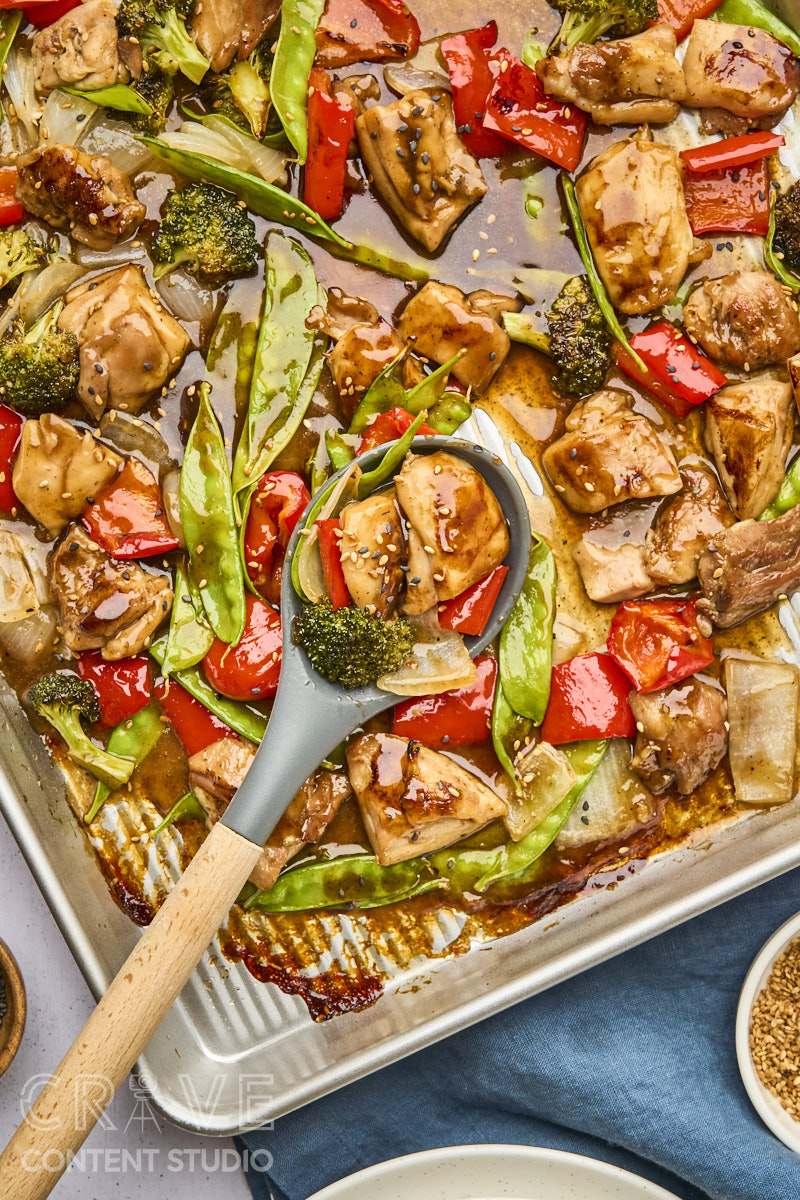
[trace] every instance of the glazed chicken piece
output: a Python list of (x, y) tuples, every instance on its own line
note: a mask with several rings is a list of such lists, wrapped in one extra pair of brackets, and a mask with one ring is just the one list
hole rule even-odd
[[(361, 115), (367, 108), (367, 100), (379, 101), (381, 94), (381, 86), (375, 75), (367, 74), (362, 76), (349, 76), (342, 80), (334, 79), (332, 83), (331, 94), (338, 103), (353, 108), (357, 117)], [(351, 146), (351, 156), (357, 154), (357, 145), (352, 141)]]
[(695, 241), (686, 214), (682, 173), (675, 150), (640, 134), (612, 145), (594, 160), (576, 181), (577, 196), (596, 264), (614, 307), (627, 314), (642, 314), (674, 300), (689, 263), (710, 254), (710, 247)]
[(697, 575), (703, 595), (697, 602), (697, 609), (722, 628), (733, 627), (800, 587), (800, 505), (778, 518), (761, 522), (747, 521), (737, 523), (713, 539), (699, 558)]
[(462, 350), (462, 357), (453, 366), (452, 373), (464, 387), (470, 387), (478, 394), (484, 392), (507, 357), (510, 347), (510, 338), (498, 322), (497, 309), (505, 298), (491, 295), (491, 309), (485, 291), (475, 293), (476, 303), (455, 286), (432, 281), (425, 284), (407, 303), (398, 320), (398, 332), (403, 340), (411, 343), (416, 353), (442, 366)]
[(719, 108), (753, 122), (765, 116), (776, 120), (794, 101), (800, 85), (800, 64), (790, 49), (771, 35), (761, 29), (709, 20), (695, 20), (689, 39), (683, 65), (687, 88), (686, 104), (699, 108)]
[(598, 603), (617, 603), (642, 596), (652, 590), (653, 582), (646, 569), (644, 545), (627, 542), (615, 547), (605, 545), (592, 536), (593, 531), (589, 531), (580, 538), (572, 553), (588, 597)]
[(686, 96), (686, 86), (682, 68), (675, 55), (676, 39), (674, 30), (664, 22), (658, 24), (633, 37), (590, 44), (578, 43), (565, 57), (550, 56), (536, 62), (536, 71), (547, 93), (558, 99), (575, 105), (590, 114), (595, 122), (603, 125), (671, 122), (677, 115), (680, 103)]
[(696, 676), (669, 688), (644, 694), (632, 693), (628, 700), (639, 730), (631, 764), (651, 790), (658, 793), (673, 784), (680, 794), (688, 795), (695, 791), (711, 771), (719, 765), (727, 750), (727, 707), (725, 695), (720, 688)]
[(461, 840), (505, 814), (507, 805), (476, 777), (459, 766), (445, 755), (403, 738), (388, 734), (364, 734), (348, 746), (347, 758), (351, 782), (371, 844), (380, 865), (389, 865), (422, 855)]
[(112, 0), (90, 0), (73, 9), (54, 23), (38, 31), (31, 40), (36, 92), (48, 92), (63, 85), (92, 90), (130, 82), (130, 73), (120, 59), (118, 51), (118, 34), (115, 20), (116, 6)]
[(397, 358), (403, 348), (403, 340), (386, 320), (381, 318), (376, 307), (367, 300), (348, 296), (337, 287), (328, 289), (326, 306), (318, 305), (312, 309), (306, 322), (307, 327), (322, 331), (335, 340), (327, 361), (340, 395), (345, 415), (351, 420), (361, 398), (382, 371)]
[(244, 61), (260, 41), (273, 22), (281, 6), (281, 0), (203, 0), (194, 7), (191, 19), (191, 28), (194, 39), (201, 52), (210, 62), (212, 71), (218, 74), (228, 68), (235, 60)]
[(149, 645), (157, 629), (167, 619), (173, 600), (173, 592), (167, 577), (144, 570), (137, 562), (117, 562), (98, 546), (80, 526), (72, 525), (54, 552), (50, 564), (50, 593), (60, 607), (60, 624), (66, 645), (74, 652), (99, 648), (104, 660), (113, 661), (137, 654)]
[(136, 198), (128, 177), (113, 166), (111, 160), (102, 156), (89, 156), (70, 146), (54, 144), (40, 147), (17, 159), (18, 178), (15, 191), (16, 198), (30, 214), (41, 218), (56, 229), (67, 229), (76, 240), (95, 249), (108, 250), (118, 241), (126, 238), (136, 230), (146, 215), (145, 206)]
[(88, 505), (115, 476), (124, 462), (123, 458), (97, 441), (88, 431), (81, 431), (70, 422), (52, 413), (45, 413), (37, 420), (25, 421), (12, 476), (14, 491), (26, 510), (47, 532), (51, 538), (57, 536), (66, 525), (80, 517)]
[(713, 537), (733, 524), (735, 519), (712, 471), (697, 467), (682, 467), (680, 473), (684, 489), (662, 509), (653, 527), (646, 535), (645, 568), (653, 583), (666, 586), (688, 583), (696, 577), (699, 556)]
[(733, 273), (707, 282), (694, 291), (683, 310), (683, 322), (688, 334), (713, 361), (748, 370), (755, 370), (785, 361), (800, 350), (800, 319), (788, 289), (765, 270)]
[(387, 619), (394, 612), (402, 591), (404, 574), (401, 568), (406, 562), (406, 543), (401, 514), (397, 504), (395, 488), (373, 494), (362, 501), (346, 505), (339, 516), (343, 533), (340, 544), (342, 566), (348, 590), (356, 605)]
[(620, 389), (608, 388), (575, 405), (565, 422), (565, 433), (544, 450), (542, 463), (559, 497), (576, 512), (594, 513), (627, 500), (674, 494), (681, 488), (680, 474), (672, 453), (647, 418), (633, 411), (631, 397)]
[(481, 475), (463, 460), (443, 450), (427, 455), (408, 454), (395, 480), (397, 499), (409, 525), (416, 531), (432, 569), (438, 600), (443, 601), (458, 595), (502, 563), (510, 548), (508, 530), (499, 503)]
[(783, 480), (787, 455), (791, 446), (793, 433), (791, 385), (775, 380), (755, 380), (729, 385), (721, 389), (705, 404), (705, 440), (713, 454), (723, 487), (735, 515), (741, 520), (757, 517), (774, 498)]
[[(319, 769), (301, 787), (265, 844), (263, 852), (249, 878), (259, 889), (266, 890), (272, 886), (283, 868), (305, 845), (319, 841), (344, 800), (351, 794), (351, 787), (346, 774)], [(190, 785), (207, 813), (209, 827), (220, 819), (244, 778), (258, 747), (240, 738), (222, 738), (189, 758)]]
[(91, 417), (98, 420), (108, 407), (134, 414), (176, 374), (189, 347), (189, 338), (182, 326), (166, 311), (160, 298), (148, 287), (141, 266), (129, 265), (118, 268), (79, 285), (67, 293), (65, 306), (59, 318), (59, 326), (76, 334), (80, 345), (80, 371), (78, 395)]
[(356, 121), (356, 132), (361, 155), (375, 190), (409, 233), (429, 252), (436, 251), (452, 227), (468, 208), (486, 193), (487, 187), (478, 162), (465, 148), (457, 133), (450, 94), (443, 91), (419, 89), (408, 93), (390, 105), (369, 107)]

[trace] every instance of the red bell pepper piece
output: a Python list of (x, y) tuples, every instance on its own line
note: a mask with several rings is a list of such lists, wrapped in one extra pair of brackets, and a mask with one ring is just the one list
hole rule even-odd
[(0, 168), (0, 227), (18, 223), (25, 218), (26, 212), (23, 205), (16, 200), (15, 190), (18, 179), (18, 171), (14, 168)]
[(260, 481), (251, 501), (244, 537), (244, 555), (249, 578), (259, 593), (274, 606), (279, 606), (284, 556), (291, 536), (303, 512), (311, 498), (302, 476), (294, 472), (275, 471), (266, 473)]
[(277, 691), (281, 665), (282, 645), (282, 631), (279, 613), (261, 598), (248, 594), (246, 598), (246, 616), (244, 630), (238, 643), (234, 647), (216, 638), (203, 660), (203, 668), (208, 681), (215, 690), (228, 698), (244, 702), (273, 698)]
[(238, 736), (233, 730), (213, 714), (199, 701), (173, 680), (162, 681), (154, 689), (154, 694), (189, 757), (222, 738)]
[(766, 132), (758, 132), (729, 138), (695, 148), (682, 150), (680, 154), (690, 172), (699, 173), (729, 169), (752, 163), (769, 156), (786, 143), (782, 135)]
[(83, 515), (83, 523), (95, 541), (113, 557), (125, 560), (151, 556), (177, 549), (180, 543), (170, 530), (164, 511), (160, 488), (153, 474), (136, 458), (130, 458), (117, 476), (100, 494)]
[(454, 598), (439, 605), (439, 623), (441, 627), (453, 630), (468, 635), (480, 636), (486, 627), (508, 571), (507, 566), (501, 565)]
[(341, 561), (341, 522), (336, 518), (325, 518), (315, 521), (317, 531), (324, 579), (327, 592), (334, 610), (349, 606), (352, 602), (346, 583)]
[[(73, 9), (80, 5), (81, 0), (43, 0), (39, 2), (28, 0), (22, 6), (26, 19), (38, 28), (45, 28), (54, 23)], [(0, 7), (19, 7), (19, 5), (2, 4)]]
[(360, 61), (375, 61), (410, 58), (416, 53), (420, 43), (420, 26), (404, 0), (328, 0), (327, 6), (317, 28), (317, 65), (327, 68), (336, 68)]
[(685, 417), (691, 409), (706, 401), (728, 382), (727, 377), (669, 322), (661, 321), (649, 329), (629, 338), (630, 344), (649, 369), (645, 374), (621, 346), (618, 352), (618, 366), (638, 384), (653, 395), (671, 412), (679, 418)]
[(658, 0), (659, 19), (671, 25), (675, 29), (677, 41), (680, 41), (689, 34), (695, 20), (704, 19), (719, 6), (720, 0)]
[[(365, 431), (358, 448), (359, 455), (379, 446), (398, 439), (408, 430), (416, 418), (400, 407), (396, 407), (386, 412), (379, 414), (371, 423)], [(423, 422), (417, 431), (418, 435), (435, 435), (436, 431)]]
[(588, 118), (584, 112), (572, 105), (565, 105), (547, 95), (535, 71), (502, 48), (492, 58), (501, 65), (489, 96), (483, 126), (572, 172), (578, 165)]
[(492, 20), (482, 27), (464, 32), (444, 40), (439, 47), (448, 67), (453, 93), (453, 108), (461, 140), (476, 157), (491, 157), (503, 155), (507, 149), (506, 141), (483, 127), (488, 98), (499, 70), (499, 64), (490, 52), (497, 39), (497, 23)]
[(629, 678), (612, 657), (601, 653), (590, 653), (553, 666), (549, 702), (541, 729), (541, 739), (555, 745), (582, 740), (613, 737), (632, 737), (635, 732), (635, 722), (628, 701), (631, 685)]
[(9, 514), (15, 514), (20, 504), (14, 492), (12, 481), (13, 464), (20, 441), (24, 421), (20, 415), (4, 405), (0, 405), (0, 511)]
[(707, 667), (714, 659), (712, 640), (701, 635), (698, 628), (695, 601), (652, 601), (626, 601), (620, 605), (612, 621), (607, 642), (609, 653), (628, 676), (638, 692), (648, 692), (660, 689), (679, 681)]
[(101, 728), (112, 728), (129, 719), (144, 708), (150, 702), (152, 691), (148, 657), (140, 655), (126, 658), (111, 662), (103, 660), (99, 650), (83, 652), (77, 660), (78, 676), (91, 683), (98, 697), (101, 709), (101, 716), (97, 726)]
[(687, 214), (693, 232), (697, 235), (713, 232), (728, 232), (751, 233), (766, 236), (769, 224), (769, 185), (766, 160), (762, 160), (725, 171), (687, 175), (684, 188)]
[(308, 127), (308, 153), (304, 175), (304, 201), (326, 221), (340, 217), (344, 204), (344, 190), (349, 146), (354, 134), (355, 111), (350, 105), (339, 103), (331, 94), (331, 81), (327, 73), (319, 68), (313, 68), (309, 80), (309, 94), (307, 111)]
[(420, 742), (424, 745), (438, 749), (445, 745), (456, 746), (481, 744), (491, 740), (491, 718), (498, 671), (497, 662), (487, 654), (475, 659), (478, 679), (471, 685), (436, 695), (422, 697), (401, 702), (394, 709), (393, 734)]

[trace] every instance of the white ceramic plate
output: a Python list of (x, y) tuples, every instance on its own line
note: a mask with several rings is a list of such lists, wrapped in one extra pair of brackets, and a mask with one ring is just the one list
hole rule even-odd
[(311, 1200), (678, 1200), (674, 1195), (649, 1182), (609, 1164), (581, 1156), (549, 1149), (510, 1145), (480, 1145), (437, 1149), (396, 1159), (367, 1168), (318, 1192)]
[(736, 1049), (740, 1073), (749, 1097), (758, 1114), (773, 1133), (788, 1147), (796, 1153), (800, 1153), (800, 1124), (793, 1119), (763, 1085), (754, 1067), (749, 1044), (749, 1027), (753, 1004), (765, 985), (775, 961), (793, 939), (800, 935), (800, 912), (781, 926), (764, 945), (754, 961), (747, 975), (740, 995), (736, 1024)]

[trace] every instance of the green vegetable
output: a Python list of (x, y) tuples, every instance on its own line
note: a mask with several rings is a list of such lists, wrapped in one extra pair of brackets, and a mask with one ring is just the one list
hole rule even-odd
[(60, 300), (26, 332), (21, 324), (17, 324), (0, 346), (0, 393), (5, 404), (29, 418), (35, 418), (46, 412), (62, 410), (74, 397), (80, 373), (78, 341), (74, 333), (59, 328), (57, 322), (64, 304)]
[(182, 819), (192, 819), (205, 822), (207, 814), (202, 805), (193, 792), (189, 791), (174, 804), (161, 822), (150, 831), (149, 837), (153, 839)]
[(86, 99), (100, 107), (105, 107), (124, 112), (140, 114), (149, 116), (153, 115), (153, 106), (147, 101), (143, 95), (127, 84), (116, 84), (95, 90), (83, 90), (61, 84), (61, 90)]
[(512, 758), (514, 742), (522, 743), (528, 734), (532, 723), (514, 712), (506, 698), (500, 681), (497, 682), (493, 707), (491, 731), (494, 750), (499, 761), (518, 794), (522, 794), (522, 786)]
[(202, 660), (214, 642), (214, 632), (208, 624), (204, 612), (202, 599), (191, 575), (187, 575), (179, 563), (176, 568), (173, 604), (162, 669), (165, 679), (179, 670), (194, 666)]
[[(132, 764), (128, 773), (128, 779), (135, 768), (144, 761), (164, 733), (166, 726), (156, 705), (152, 703), (114, 728), (110, 735), (107, 746), (108, 752), (121, 757)], [(100, 780), (97, 785), (94, 799), (92, 805), (84, 818), (85, 824), (91, 824), (101, 810), (112, 790), (105, 781)], [(115, 786), (119, 787), (128, 780), (124, 780)]]
[(527, 344), (549, 355), (556, 366), (555, 386), (561, 395), (583, 398), (602, 389), (611, 361), (612, 340), (602, 314), (586, 275), (572, 277), (566, 282), (546, 316), (549, 334), (537, 332), (532, 314), (507, 312), (503, 314), (503, 325), (511, 339)]
[(626, 37), (642, 32), (653, 22), (659, 19), (657, 0), (550, 0), (563, 15), (561, 28), (549, 47), (550, 54), (567, 54), (578, 42), (592, 43), (613, 28), (613, 37)]
[(400, 467), (416, 435), (419, 428), (427, 419), (427, 412), (421, 411), (407, 431), (395, 442), (390, 444), (382, 459), (374, 468), (361, 474), (357, 488), (358, 499), (363, 499), (378, 487), (386, 480), (392, 477)]
[(237, 413), (244, 411), (248, 401), (256, 352), (262, 297), (262, 286), (256, 279), (244, 278), (234, 283), (228, 295), (213, 332), (206, 359), (206, 380), (216, 392), (231, 396)]
[(575, 235), (579, 251), (590, 286), (610, 333), (622, 346), (643, 372), (648, 373), (647, 367), (630, 345), (625, 332), (606, 292), (595, 265), (576, 194), (574, 182), (565, 172), (561, 172), (561, 180), (568, 213)]
[(233, 65), (227, 74), (227, 80), (233, 102), (245, 118), (248, 126), (254, 137), (260, 140), (266, 131), (271, 105), (270, 82), (272, 67), (272, 57), (268, 49), (269, 34), (251, 53), (248, 58)]
[(305, 163), (308, 149), (307, 104), (309, 77), (316, 52), (316, 29), (325, 8), (325, 0), (284, 0), (281, 13), (281, 26), (272, 68), (271, 85), (272, 102), (288, 138), (297, 151), (299, 164)]
[(0, 229), (0, 288), (6, 287), (12, 280), (42, 264), (45, 254), (44, 250), (19, 226), (7, 226)]
[(455, 391), (445, 391), (440, 399), (428, 412), (425, 422), (438, 433), (451, 437), (472, 414), (472, 405), (467, 396)]
[(232, 193), (212, 184), (194, 182), (177, 191), (168, 192), (163, 208), (161, 223), (150, 245), (150, 255), (154, 264), (153, 276), (157, 281), (180, 265), (209, 286), (217, 287), (235, 278), (251, 274), (256, 270), (259, 247), (253, 221)]
[(548, 543), (533, 533), (528, 571), (520, 593), (501, 633), (499, 655), (499, 675), (505, 699), (515, 712), (539, 725), (543, 720), (549, 699), (552, 664), (552, 645), (556, 606), (557, 575), (554, 557)]
[(768, 269), (787, 286), (796, 291), (800, 290), (800, 182), (796, 182), (784, 193), (779, 195), (774, 189), (770, 188), (770, 216), (768, 230), (764, 244), (764, 257)]
[(467, 398), (459, 393), (445, 391), (452, 367), (463, 355), (464, 351), (460, 351), (447, 362), (432, 372), (408, 392), (402, 384), (402, 366), (410, 350), (405, 347), (394, 361), (387, 365), (363, 396), (353, 416), (348, 432), (352, 434), (363, 433), (377, 416), (397, 407), (417, 416), (423, 409), (429, 410), (425, 421), (439, 432), (450, 434), (471, 415), (472, 408)]
[(169, 146), (158, 139), (142, 136), (141, 141), (171, 167), (188, 179), (207, 180), (233, 192), (254, 212), (270, 221), (289, 227), (323, 242), (331, 253), (407, 281), (425, 280), (429, 273), (421, 260), (401, 261), (368, 247), (356, 245), (340, 236), (306, 205), (279, 188), (256, 176), (229, 166), (214, 158)]
[[(244, 704), (218, 695), (208, 684), (196, 668), (174, 671), (173, 679), (211, 712), (241, 736), (256, 743), (260, 743), (266, 730), (267, 720), (260, 712)], [(149, 649), (150, 654), (159, 665), (163, 663), (166, 646), (166, 638), (162, 637), (152, 644)]]
[(787, 471), (777, 495), (771, 503), (757, 519), (758, 521), (773, 519), (782, 515), (794, 508), (800, 501), (800, 454), (794, 460)]
[(22, 21), (23, 13), (19, 10), (8, 10), (0, 13), (0, 61), (0, 74), (5, 64), (15, 37)]
[(302, 645), (313, 666), (324, 677), (349, 689), (365, 686), (400, 667), (410, 654), (415, 642), (415, 628), (406, 617), (391, 622), (354, 606), (344, 607), (334, 610), (327, 598), (317, 604), (306, 605), (295, 618), (292, 633), (293, 642)]
[(538, 29), (529, 29), (526, 33), (523, 39), (521, 58), (524, 63), (529, 67), (534, 68), (537, 62), (547, 55), (547, 51), (543, 44), (538, 41)]
[(383, 369), (364, 394), (352, 418), (348, 433), (353, 434), (360, 434), (364, 432), (374, 417), (395, 407), (405, 408), (407, 394), (402, 382), (402, 366), (411, 348), (405, 347), (396, 358)]
[(170, 0), (121, 0), (116, 19), (119, 36), (137, 38), (147, 61), (171, 76), (180, 71), (194, 84), (200, 84), (210, 65), (191, 38), (181, 17)]
[(771, 34), (790, 48), (795, 55), (800, 55), (800, 36), (758, 0), (723, 0), (722, 4), (714, 11), (713, 18), (727, 23), (754, 26)]
[(154, 64), (150, 64), (150, 69), (129, 85), (132, 92), (139, 97), (147, 106), (147, 112), (130, 112), (123, 117), (133, 129), (141, 133), (155, 136), (165, 128), (174, 96), (174, 85), (172, 76), (161, 70)]
[(324, 442), (332, 466), (336, 472), (352, 461), (355, 456), (355, 448), (346, 440), (348, 436), (334, 430), (326, 429), (324, 435)]
[(412, 897), (445, 886), (447, 880), (433, 874), (425, 858), (418, 858), (386, 867), (380, 866), (372, 855), (355, 855), (331, 860), (320, 860), (283, 873), (269, 890), (257, 892), (243, 906), (250, 911), (273, 912), (303, 911), (308, 909), (339, 908), (369, 909)]
[(230, 644), (236, 644), (241, 636), (245, 621), (245, 587), (238, 550), (238, 538), (227, 458), (220, 429), (209, 400), (210, 386), (204, 382), (200, 385), (198, 409), (185, 451), (180, 480), (181, 519), (190, 559), (190, 571), (197, 584), (209, 622), (217, 637)]
[(100, 718), (100, 704), (91, 684), (72, 674), (50, 674), (41, 678), (28, 690), (27, 702), (57, 730), (66, 743), (71, 758), (111, 788), (122, 786), (130, 778), (134, 765), (133, 758), (123, 758), (107, 750), (94, 745), (82, 727), (82, 721), (95, 722)]

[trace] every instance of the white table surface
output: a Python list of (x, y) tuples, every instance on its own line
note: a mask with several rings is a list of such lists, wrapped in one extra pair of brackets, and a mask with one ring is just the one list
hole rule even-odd
[[(109, 1128), (96, 1128), (86, 1143), (84, 1156), (73, 1163), (54, 1192), (54, 1200), (151, 1200), (155, 1197), (184, 1200), (251, 1200), (239, 1158), (231, 1139), (201, 1138), (174, 1127), (149, 1107), (145, 1096), (134, 1089), (129, 1078), (108, 1109)], [(22, 1116), (21, 1105), (26, 1088), (38, 1091), (45, 1078), (35, 1087), (35, 1077), (45, 1077), (54, 1069), (91, 1012), (93, 999), (4, 821), (0, 818), (0, 939), (4, 940), (18, 961), (27, 991), (27, 1022), (23, 1041), (15, 1060), (0, 1081), (0, 1147), (5, 1145)]]

